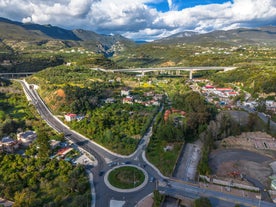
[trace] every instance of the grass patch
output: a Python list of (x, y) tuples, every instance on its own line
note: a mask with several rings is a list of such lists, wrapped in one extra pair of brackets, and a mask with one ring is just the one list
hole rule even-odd
[(148, 147), (146, 155), (148, 160), (160, 170), (163, 175), (167, 176), (171, 176), (173, 172), (175, 164), (178, 158), (183, 142), (174, 142), (173, 144), (174, 148), (170, 151), (164, 151), (164, 149), (168, 144), (168, 142), (152, 137), (152, 138)]
[(136, 187), (140, 185), (144, 182), (145, 178), (145, 176), (143, 172), (135, 167), (127, 166), (123, 166), (125, 167), (120, 167), (115, 169), (109, 173), (109, 175), (108, 179), (111, 185), (118, 188), (123, 189), (131, 189)]

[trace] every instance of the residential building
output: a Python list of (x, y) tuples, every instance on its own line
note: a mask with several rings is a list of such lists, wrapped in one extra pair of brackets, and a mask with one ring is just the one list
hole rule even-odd
[(133, 104), (133, 98), (128, 96), (129, 97), (123, 98), (123, 104)]
[(77, 119), (77, 115), (72, 113), (68, 113), (70, 114), (67, 114), (64, 116), (66, 121), (68, 122), (73, 121)]
[(267, 100), (266, 103), (266, 109), (269, 111), (271, 111), (275, 113), (276, 111), (276, 102), (271, 100)]
[(27, 132), (22, 132), (17, 134), (17, 139), (20, 144), (27, 146), (33, 142), (37, 137), (37, 135), (35, 131), (25, 131)]
[(115, 103), (115, 99), (113, 98), (108, 98), (103, 101), (106, 103)]
[(50, 140), (50, 145), (51, 149), (55, 149), (56, 147), (60, 146), (60, 143), (62, 142), (55, 140)]
[(122, 90), (121, 91), (121, 96), (129, 96), (130, 95), (130, 91), (128, 89), (124, 89)]
[(3, 151), (8, 152), (12, 152), (19, 147), (18, 142), (12, 138), (8, 136), (3, 138), (2, 139), (0, 142), (0, 147)]

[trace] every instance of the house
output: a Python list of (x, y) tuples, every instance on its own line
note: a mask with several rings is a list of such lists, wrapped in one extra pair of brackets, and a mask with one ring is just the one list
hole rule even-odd
[(103, 101), (106, 103), (115, 103), (115, 99), (113, 98), (108, 98)]
[(171, 151), (175, 148), (174, 147), (173, 145), (167, 145), (167, 146), (163, 148), (164, 152)]
[(130, 94), (130, 90), (126, 89), (122, 89), (124, 90), (121, 90), (121, 96), (129, 96)]
[(151, 105), (156, 106), (160, 106), (160, 105), (159, 101), (153, 100), (150, 101)]
[(158, 100), (162, 100), (163, 98), (163, 94), (155, 94), (153, 98), (153, 99), (157, 101)]
[(14, 202), (7, 200), (3, 198), (0, 198), (0, 205), (4, 207), (12, 207), (14, 204)]
[(145, 91), (144, 96), (149, 97), (150, 97), (154, 96), (154, 92), (152, 91), (148, 92), (146, 92)]
[(123, 104), (127, 103), (128, 104), (133, 104), (133, 98), (128, 96), (129, 97), (123, 98)]
[(269, 111), (276, 112), (276, 102), (271, 100), (267, 100), (265, 103), (266, 105), (266, 109)]
[(17, 134), (17, 139), (19, 143), (24, 145), (27, 146), (33, 142), (37, 137), (37, 135), (35, 131), (29, 131), (31, 130), (24, 132), (22, 132)]
[(224, 93), (228, 93), (233, 91), (233, 89), (231, 88), (217, 88), (214, 90)]
[(64, 116), (66, 121), (69, 122), (77, 119), (77, 115), (72, 113), (68, 113), (70, 114), (67, 114)]
[(10, 137), (9, 136), (2, 138), (2, 140), (0, 142), (0, 147), (3, 151), (8, 152), (12, 152), (19, 147), (18, 142)]
[(203, 87), (203, 89), (208, 90), (214, 90), (216, 88), (214, 86), (210, 85), (205, 85), (205, 87)]
[(166, 110), (164, 114), (164, 120), (167, 121), (169, 117), (172, 113), (181, 115), (183, 118), (186, 114), (186, 112), (181, 110), (177, 110), (177, 109), (172, 108), (167, 110)]
[(55, 149), (56, 147), (60, 146), (60, 141), (54, 140), (50, 140), (49, 143), (50, 141), (50, 145), (51, 149)]
[(233, 91), (231, 92), (227, 92), (226, 94), (230, 97), (236, 96), (237, 94), (237, 92)]
[(71, 151), (74, 149), (70, 147), (66, 148), (63, 148), (59, 150), (58, 149), (57, 155), (61, 156), (62, 157), (63, 157)]

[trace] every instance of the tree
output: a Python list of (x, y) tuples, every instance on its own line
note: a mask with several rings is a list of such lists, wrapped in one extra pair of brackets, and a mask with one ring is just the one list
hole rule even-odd
[(257, 121), (258, 117), (256, 113), (250, 113), (248, 119), (247, 126), (249, 131), (253, 131), (257, 123)]
[(164, 199), (164, 195), (160, 194), (161, 193), (157, 190), (154, 190), (153, 194), (154, 198), (153, 196), (154, 202), (153, 207), (157, 207), (161, 206), (162, 203)]
[(37, 147), (39, 148), (38, 151), (38, 157), (44, 158), (48, 158), (50, 154), (50, 146), (48, 136), (46, 133), (47, 132), (41, 131), (43, 132), (38, 132), (37, 137), (36, 144), (37, 142)]

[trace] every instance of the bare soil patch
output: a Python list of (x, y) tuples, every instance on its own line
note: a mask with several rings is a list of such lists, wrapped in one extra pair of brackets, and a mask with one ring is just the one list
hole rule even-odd
[(224, 139), (217, 144), (217, 149), (212, 152), (209, 157), (209, 163), (212, 170), (213, 175), (218, 177), (224, 180), (234, 180), (234, 182), (245, 183), (245, 181), (242, 181), (240, 175), (241, 174), (251, 177), (260, 181), (263, 185), (268, 186), (270, 182), (269, 177), (273, 172), (271, 167), (269, 164), (273, 162), (276, 158), (276, 143), (275, 138), (263, 132), (247, 132), (249, 133), (244, 133), (236, 137), (232, 136)]
[(64, 90), (60, 89), (59, 88), (56, 92), (56, 94), (60, 97), (64, 98), (65, 97), (65, 93)]

